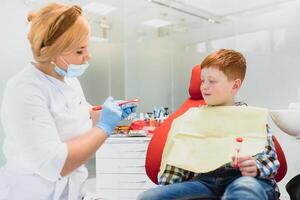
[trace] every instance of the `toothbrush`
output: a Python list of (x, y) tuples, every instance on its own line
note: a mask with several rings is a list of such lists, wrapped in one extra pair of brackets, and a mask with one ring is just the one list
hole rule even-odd
[[(140, 100), (136, 98), (136, 99), (125, 101), (119, 102), (118, 105), (120, 106), (130, 103), (138, 103)], [(97, 105), (99, 106), (95, 106), (91, 109), (94, 111), (102, 110), (103, 105), (102, 107), (102, 105)]]

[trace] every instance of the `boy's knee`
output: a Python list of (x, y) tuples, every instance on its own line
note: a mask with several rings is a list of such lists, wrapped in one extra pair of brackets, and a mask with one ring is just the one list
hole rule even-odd
[(234, 187), (245, 188), (250, 188), (254, 189), (255, 188), (260, 187), (260, 185), (257, 179), (253, 177), (247, 176), (243, 176), (239, 178), (232, 183), (233, 188)]
[(149, 191), (148, 189), (147, 191), (145, 191), (138, 195), (137, 200), (151, 200), (155, 199), (154, 194), (154, 193)]
[(145, 200), (150, 199), (146, 196), (148, 195), (145, 195), (145, 192), (143, 192), (139, 194), (137, 198), (137, 200)]
[(245, 176), (243, 176), (237, 179), (232, 183), (228, 186), (228, 189), (232, 191), (235, 190), (236, 190), (239, 192), (250, 193), (254, 193), (261, 192), (262, 188), (263, 189), (261, 185), (257, 179), (253, 177)]
[(268, 199), (266, 192), (263, 187), (256, 178), (245, 176), (244, 176), (237, 179), (228, 186), (224, 194), (223, 199), (231, 199), (231, 197), (243, 197), (241, 196), (248, 197), (245, 199), (259, 199), (263, 200), (264, 199)]

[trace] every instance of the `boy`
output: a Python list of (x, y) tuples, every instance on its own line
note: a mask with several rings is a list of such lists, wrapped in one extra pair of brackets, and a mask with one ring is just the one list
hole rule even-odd
[[(279, 191), (274, 178), (279, 167), (272, 136), (267, 126), (267, 144), (261, 148), (264, 150), (254, 156), (247, 155), (239, 156), (238, 160), (234, 155), (231, 161), (214, 170), (204, 173), (198, 173), (168, 164), (163, 169), (158, 176), (160, 187), (154, 188), (144, 192), (137, 198), (140, 200), (160, 200), (183, 199), (187, 198), (196, 199), (200, 196), (209, 198), (220, 197), (223, 199), (237, 199), (270, 200), (277, 199), (279, 195)], [(236, 95), (240, 88), (245, 76), (246, 68), (246, 61), (242, 54), (233, 50), (222, 49), (207, 56), (201, 64), (201, 91), (204, 99), (208, 107), (231, 106), (241, 106), (247, 104), (239, 102), (236, 104), (235, 99)], [(237, 163), (237, 167), (233, 167), (233, 163)], [(175, 127), (173, 122), (171, 130)]]

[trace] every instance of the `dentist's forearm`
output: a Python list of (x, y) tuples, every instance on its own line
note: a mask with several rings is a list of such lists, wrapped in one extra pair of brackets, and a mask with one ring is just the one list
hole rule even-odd
[(72, 140), (67, 142), (67, 146), (68, 152), (67, 158), (63, 168), (61, 172), (61, 176), (64, 176), (68, 174), (86, 162), (98, 149), (104, 142), (108, 137), (106, 133), (102, 129), (95, 127), (91, 128), (86, 134), (80, 136)]

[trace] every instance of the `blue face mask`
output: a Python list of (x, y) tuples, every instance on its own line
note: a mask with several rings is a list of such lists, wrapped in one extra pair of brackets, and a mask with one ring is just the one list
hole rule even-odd
[(78, 77), (82, 75), (84, 73), (88, 66), (88, 64), (87, 62), (83, 64), (78, 65), (72, 64), (67, 64), (65, 60), (63, 59), (62, 59), (68, 66), (66, 71), (62, 69), (56, 65), (54, 68), (55, 72), (59, 75), (63, 77)]

